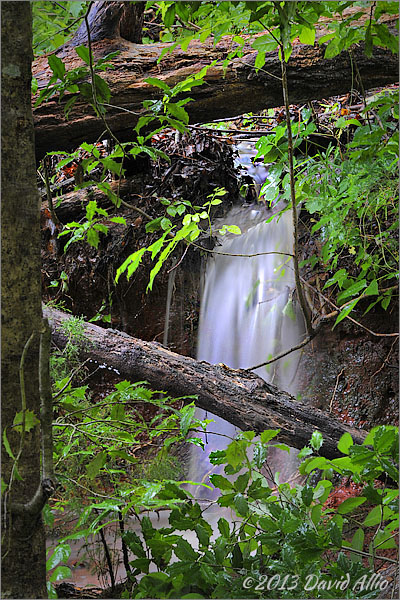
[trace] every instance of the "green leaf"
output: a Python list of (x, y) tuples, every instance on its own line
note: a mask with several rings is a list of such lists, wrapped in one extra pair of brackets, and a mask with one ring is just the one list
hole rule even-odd
[(166, 27), (166, 28), (170, 28), (174, 23), (175, 19), (175, 3), (172, 3), (167, 9), (164, 15), (163, 16), (163, 20)]
[(252, 47), (260, 53), (264, 53), (264, 60), (265, 58), (265, 53), (268, 52), (273, 51), (277, 48), (278, 44), (276, 40), (269, 34), (267, 34), (256, 38), (252, 43)]
[(305, 467), (305, 471), (306, 473), (310, 473), (313, 469), (321, 469), (326, 468), (329, 463), (326, 458), (322, 457), (316, 457), (314, 458), (313, 458), (307, 463)]
[(230, 490), (234, 489), (234, 487), (232, 483), (226, 478), (219, 474), (213, 474), (210, 476), (210, 480), (213, 485), (219, 489), (224, 490)]
[(183, 107), (173, 103), (167, 103), (166, 106), (166, 110), (176, 118), (178, 119), (187, 125), (189, 121), (189, 116), (187, 112)]
[(323, 480), (319, 482), (318, 483), (314, 491), (314, 500), (319, 500), (322, 505), (325, 502), (328, 497), (332, 487), (332, 481)]
[(227, 231), (236, 235), (240, 235), (241, 234), (241, 230), (238, 226), (234, 225), (227, 225), (226, 227)]
[(374, 548), (380, 550), (395, 548), (397, 548), (396, 540), (391, 532), (387, 532), (381, 529), (377, 533), (374, 539)]
[(334, 521), (330, 521), (330, 522), (327, 529), (328, 529), (328, 534), (331, 541), (336, 547), (341, 548), (343, 540), (342, 539), (342, 534), (338, 526)]
[(288, 317), (293, 321), (295, 322), (296, 320), (296, 315), (293, 306), (293, 302), (290, 296), (286, 304), (282, 310), (282, 314)]
[(344, 454), (348, 454), (349, 447), (353, 445), (353, 441), (352, 438), (350, 434), (346, 432), (341, 437), (338, 443), (338, 450)]
[(56, 582), (71, 577), (71, 570), (69, 567), (65, 566), (57, 566), (49, 578), (50, 583), (51, 582)]
[(163, 90), (167, 95), (171, 95), (171, 90), (169, 86), (163, 81), (156, 78), (151, 77), (144, 79), (145, 83), (146, 83), (152, 86), (157, 87)]
[(52, 569), (57, 566), (61, 562), (66, 562), (71, 554), (71, 550), (70, 545), (65, 543), (60, 543), (62, 544), (57, 545), (52, 554), (46, 562), (46, 570), (48, 571)]
[(196, 410), (196, 407), (194, 403), (187, 405), (181, 409), (181, 414), (180, 429), (182, 436), (186, 436), (193, 420), (194, 415)]
[[(32, 430), (35, 426), (40, 424), (40, 422), (37, 418), (34, 412), (30, 410), (25, 410), (25, 431), (28, 432)], [(22, 432), (23, 414), (22, 410), (15, 415), (13, 423), (14, 429), (19, 432)]]
[(228, 522), (225, 518), (221, 517), (218, 521), (218, 528), (222, 536), (226, 538), (227, 539), (229, 539), (230, 535), (230, 527)]
[(322, 504), (317, 504), (311, 508), (311, 519), (315, 526), (318, 526), (319, 521), (320, 521), (322, 509)]
[(58, 597), (58, 595), (54, 587), (50, 581), (47, 581), (46, 583), (47, 593), (47, 597), (50, 599), (57, 599)]
[(318, 451), (322, 445), (323, 443), (323, 438), (322, 434), (318, 431), (314, 431), (312, 435), (310, 442), (311, 447), (316, 451)]
[(51, 54), (48, 58), (48, 63), (51, 69), (54, 74), (58, 79), (63, 80), (65, 73), (65, 65), (60, 58), (55, 55), (56, 54)]
[(341, 302), (346, 299), (357, 294), (364, 288), (368, 285), (365, 279), (364, 279), (360, 281), (357, 281), (351, 285), (349, 287), (338, 294), (337, 299), (338, 302)]
[(339, 54), (341, 50), (341, 49), (338, 42), (336, 38), (334, 38), (327, 46), (325, 52), (324, 58), (329, 59), (327, 58), (332, 58)]
[(306, 507), (310, 506), (313, 499), (314, 490), (311, 486), (307, 485), (306, 484), (301, 491), (301, 496), (304, 503)]
[(200, 545), (208, 547), (210, 540), (210, 531), (200, 524), (196, 524), (194, 528), (199, 541)]
[(275, 437), (280, 433), (280, 429), (276, 430), (266, 430), (261, 433), (260, 438), (261, 442), (264, 444), (268, 442)]
[(91, 479), (94, 479), (98, 474), (107, 461), (107, 453), (104, 451), (100, 451), (95, 457), (86, 467), (87, 476)]
[(366, 497), (358, 497), (354, 498), (349, 498), (347, 499), (338, 506), (337, 511), (340, 514), (347, 514), (352, 511), (356, 508), (361, 505), (366, 501)]
[(120, 224), (126, 225), (126, 220), (125, 218), (116, 216), (109, 219), (112, 222)]
[(316, 32), (314, 28), (309, 28), (304, 26), (300, 28), (299, 37), (301, 43), (304, 44), (310, 45), (314, 45)]
[[(364, 531), (362, 528), (358, 528), (355, 533), (352, 539), (351, 545), (351, 549), (352, 548), (356, 550), (363, 551), (364, 538), (365, 536)], [(350, 553), (350, 555), (352, 562), (356, 562), (361, 563), (362, 561), (362, 556), (358, 554), (354, 553)]]
[(346, 308), (341, 311), (337, 318), (333, 327), (334, 328), (340, 322), (349, 315), (358, 302), (361, 298), (360, 296), (349, 303), (346, 307)]
[(381, 505), (377, 505), (371, 509), (366, 518), (364, 519), (363, 524), (366, 527), (374, 526), (380, 523), (383, 519), (383, 508)]
[(237, 492), (243, 493), (247, 487), (250, 477), (250, 473), (248, 470), (247, 472), (242, 474), (238, 476), (234, 483), (234, 487)]
[(180, 538), (174, 547), (174, 552), (177, 557), (182, 560), (189, 561), (193, 562), (197, 560), (198, 555), (193, 549), (191, 545), (184, 539)]
[(266, 57), (265, 52), (259, 51), (257, 54), (255, 61), (255, 68), (256, 72), (262, 68), (265, 64), (265, 59)]
[[(102, 77), (95, 73), (94, 79), (97, 95), (97, 100), (100, 102), (108, 102), (111, 98), (111, 91), (106, 81)], [(116, 170), (117, 174), (120, 172)]]
[(300, 450), (300, 451), (297, 456), (300, 459), (302, 459), (312, 454), (313, 454), (313, 450), (310, 447), (306, 446)]
[(288, 453), (289, 455), (290, 453), (290, 448), (288, 445), (281, 443), (277, 443), (279, 444), (273, 444), (272, 447), (279, 449)]
[(240, 442), (234, 439), (228, 446), (225, 452), (226, 462), (234, 468), (238, 467), (241, 464), (246, 460), (246, 442)]
[(6, 451), (9, 457), (14, 461), (16, 460), (16, 459), (11, 449), (10, 445), (8, 441), (6, 431), (6, 427), (3, 431), (3, 443)]
[(128, 279), (138, 267), (147, 248), (144, 247), (129, 256), (124, 262), (117, 270), (116, 278), (115, 279), (116, 283), (118, 283), (119, 277), (123, 273), (129, 268), (128, 273)]
[(247, 500), (241, 493), (237, 493), (234, 497), (233, 502), (237, 512), (240, 516), (245, 516), (249, 513), (249, 508)]
[(83, 45), (74, 48), (79, 57), (88, 65), (90, 65), (90, 53), (88, 48)]
[(376, 279), (374, 279), (368, 286), (366, 290), (362, 293), (367, 296), (370, 295), (378, 295), (379, 293), (378, 287), (378, 283)]

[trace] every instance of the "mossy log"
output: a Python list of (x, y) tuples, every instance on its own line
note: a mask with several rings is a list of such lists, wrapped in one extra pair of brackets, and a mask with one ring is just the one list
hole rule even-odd
[[(184, 52), (179, 45), (159, 61), (161, 54), (172, 45), (167, 43), (137, 44), (138, 35), (126, 39), (124, 20), (129, 17), (135, 22), (135, 13), (129, 14), (123, 8), (125, 2), (103, 3), (105, 8), (100, 14), (105, 19), (111, 19), (111, 26), (102, 28), (98, 13), (92, 18), (92, 48), (95, 61), (114, 51), (120, 52), (112, 61), (114, 68), (102, 74), (110, 88), (112, 96), (107, 111), (107, 124), (122, 142), (133, 138), (132, 130), (143, 111), (143, 100), (162, 98), (163, 91), (145, 82), (148, 77), (157, 77), (172, 87), (206, 66), (210, 66), (204, 78), (204, 85), (192, 89), (189, 96), (194, 100), (186, 106), (191, 123), (202, 123), (282, 105), (281, 67), (277, 51), (267, 52), (265, 66), (256, 73), (255, 68), (256, 53), (249, 43), (245, 43), (243, 56), (230, 61), (226, 69), (223, 62), (232, 48), (232, 38), (227, 36), (214, 46), (211, 39), (203, 43), (194, 39)], [(397, 82), (399, 72), (397, 55), (374, 45), (372, 57), (366, 57), (362, 43), (352, 46), (351, 53), (346, 50), (333, 59), (324, 59), (325, 44), (309, 46), (296, 42), (287, 69), (289, 85), (289, 101), (293, 104), (344, 93), (355, 88), (366, 89)], [(37, 160), (50, 150), (70, 150), (76, 148), (82, 141), (93, 142), (105, 131), (104, 123), (86, 102), (76, 101), (67, 121), (64, 115), (64, 105), (72, 95), (66, 94), (60, 103), (57, 96), (34, 109)], [(84, 64), (74, 51), (76, 45), (87, 40), (82, 26), (76, 38), (55, 52), (65, 63), (67, 71)], [(33, 62), (33, 76), (37, 79), (39, 92), (46, 86), (52, 74), (46, 55)], [(121, 6), (121, 24), (118, 20), (118, 6)], [(394, 20), (386, 23), (394, 26)]]
[[(268, 383), (252, 372), (240, 369), (232, 369), (222, 364), (214, 365), (172, 352), (159, 343), (142, 341), (117, 330), (105, 329), (87, 322), (84, 326), (85, 341), (80, 347), (82, 359), (90, 358), (94, 361), (116, 369), (124, 377), (132, 381), (146, 380), (154, 389), (161, 389), (173, 396), (197, 395), (196, 405), (224, 419), (243, 430), (253, 430), (259, 433), (266, 429), (281, 429), (278, 440), (299, 449), (307, 444), (316, 429), (323, 435), (324, 442), (319, 451), (322, 456), (331, 459), (342, 455), (337, 449), (338, 440), (346, 432), (350, 433), (355, 444), (361, 444), (367, 433), (346, 425), (327, 413), (298, 401), (287, 393)], [(65, 347), (66, 339), (59, 326), (71, 316), (58, 310), (45, 308), (44, 313), (51, 323), (53, 339), (59, 348)]]

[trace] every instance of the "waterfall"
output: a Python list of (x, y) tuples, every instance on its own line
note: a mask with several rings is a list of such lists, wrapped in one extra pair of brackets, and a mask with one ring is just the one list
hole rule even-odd
[[(234, 255), (258, 255), (253, 257), (231, 256), (215, 253), (207, 262), (200, 311), (198, 346), (198, 359), (215, 364), (221, 362), (232, 368), (250, 368), (271, 358), (281, 351), (296, 346), (303, 332), (300, 318), (290, 296), (295, 288), (292, 258), (282, 253), (291, 254), (293, 250), (293, 231), (290, 210), (266, 223), (272, 213), (262, 205), (234, 208), (223, 218), (222, 223), (238, 225), (243, 233), (239, 236), (229, 235), (219, 239), (223, 242), (214, 249), (219, 252)], [(206, 451), (193, 447), (189, 476), (190, 480), (208, 482), (208, 475), (218, 471), (209, 463), (208, 456), (211, 451), (225, 448), (235, 433), (235, 428), (219, 417), (199, 411), (198, 418), (211, 418), (215, 421), (208, 426), (209, 432), (206, 436)], [(258, 368), (255, 372), (263, 378), (296, 396), (296, 376), (300, 355), (295, 352), (266, 367)], [(271, 468), (282, 472), (281, 481), (291, 475), (294, 468), (293, 464), (272, 464)], [(199, 488), (198, 496), (208, 497), (206, 488)], [(283, 474), (283, 467), (289, 467), (288, 474)], [(286, 463), (293, 463), (286, 454)]]

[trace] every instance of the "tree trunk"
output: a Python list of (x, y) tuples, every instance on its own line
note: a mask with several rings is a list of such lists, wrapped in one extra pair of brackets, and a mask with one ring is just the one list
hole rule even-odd
[[(106, 39), (113, 39), (119, 36), (126, 40), (135, 43), (140, 44), (142, 40), (142, 30), (145, 6), (145, 2), (128, 2), (108, 1), (103, 0), (94, 2), (88, 16), (88, 20), (91, 38), (93, 42)], [(81, 25), (70, 42), (71, 46), (87, 45), (88, 41), (87, 31), (85, 21), (83, 21)]]
[[(146, 380), (154, 389), (161, 389), (175, 396), (198, 395), (197, 405), (228, 421), (243, 430), (253, 430), (258, 433), (266, 429), (280, 428), (279, 440), (300, 449), (308, 443), (314, 430), (318, 430), (323, 434), (324, 442), (319, 453), (330, 459), (341, 455), (337, 448), (337, 443), (343, 433), (350, 432), (355, 443), (361, 444), (366, 435), (363, 431), (349, 427), (326, 413), (297, 401), (287, 393), (266, 382), (254, 373), (239, 369), (231, 369), (224, 365), (213, 365), (174, 353), (157, 343), (138, 340), (124, 333), (111, 329), (104, 329), (86, 322), (85, 327), (85, 341), (81, 348), (81, 358), (89, 358), (118, 370), (121, 375), (133, 381)], [(70, 316), (60, 311), (46, 308), (45, 313), (51, 322), (53, 339), (59, 347), (63, 347), (67, 340), (60, 331), (60, 325)]]
[[(25, 385), (26, 409), (39, 417), (38, 346), (42, 315), (41, 304), (39, 201), (36, 182), (33, 123), (31, 105), (32, 20), (30, 2), (3, 2), (1, 7), (2, 61), (2, 266), (2, 427), (15, 457), (21, 452), (18, 462), (18, 479), (14, 471), (11, 485), (10, 480), (15, 462), (2, 443), (2, 479), (8, 487), (3, 496), (2, 535), (2, 598), (46, 598), (45, 542), (44, 531), (40, 513), (35, 515), (10, 514), (11, 504), (30, 502), (39, 488), (40, 480), (40, 432), (38, 424), (26, 431), (22, 446), (21, 436), (13, 427), (14, 418), (22, 409), (23, 403), (20, 382), (20, 363), (25, 347), (27, 351), (23, 369)], [(28, 348), (27, 343), (32, 334), (35, 334)], [(25, 419), (31, 413), (25, 411)]]
[[(95, 41), (92, 48), (95, 60), (117, 49), (121, 53), (112, 61), (116, 69), (107, 71), (104, 76), (112, 92), (111, 103), (115, 108), (107, 107), (107, 121), (114, 133), (123, 141), (132, 139), (132, 129), (143, 112), (142, 101), (162, 97), (162, 91), (144, 82), (147, 77), (157, 77), (172, 87), (217, 59), (219, 63), (208, 70), (204, 85), (192, 88), (189, 96), (195, 100), (186, 106), (191, 123), (201, 122), (253, 112), (283, 104), (280, 65), (277, 51), (267, 53), (265, 66), (256, 73), (254, 69), (256, 54), (247, 43), (244, 47), (244, 56), (231, 61), (226, 71), (222, 63), (232, 46), (232, 38), (226, 37), (214, 47), (210, 39), (202, 44), (196, 40), (191, 42), (185, 52), (178, 46), (158, 63), (162, 50), (168, 47), (168, 42), (143, 45), (129, 42), (115, 29), (115, 38)], [(324, 59), (325, 45), (308, 46), (296, 43), (287, 67), (290, 103), (296, 103), (341, 94), (358, 85), (357, 77), (361, 78), (365, 89), (398, 81), (398, 60), (391, 52), (375, 46), (371, 59), (365, 56), (363, 43), (352, 47), (352, 61), (347, 50), (333, 59)], [(40, 105), (34, 112), (37, 158), (40, 159), (48, 150), (71, 150), (84, 141), (95, 141), (104, 132), (104, 124), (86, 103), (77, 100), (67, 122), (62, 108), (71, 95), (67, 93), (61, 103), (56, 99)], [(51, 74), (45, 55), (35, 61), (33, 72), (38, 81), (39, 90), (44, 88)], [(65, 63), (68, 70), (82, 64), (71, 44), (57, 50), (58, 55)]]

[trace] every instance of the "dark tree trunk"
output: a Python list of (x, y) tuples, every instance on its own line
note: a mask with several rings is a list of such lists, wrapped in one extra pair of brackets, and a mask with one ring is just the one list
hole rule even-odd
[[(116, 69), (106, 72), (104, 76), (112, 92), (111, 104), (118, 108), (107, 108), (107, 123), (122, 142), (132, 138), (132, 129), (143, 112), (142, 101), (161, 97), (162, 92), (144, 81), (147, 77), (158, 77), (171, 87), (217, 59), (218, 64), (209, 69), (205, 77), (205, 84), (190, 90), (190, 96), (194, 101), (186, 105), (191, 123), (204, 122), (282, 105), (281, 68), (277, 51), (267, 53), (265, 66), (256, 73), (254, 67), (256, 53), (249, 45), (245, 45), (243, 57), (232, 60), (225, 72), (222, 62), (231, 49), (232, 41), (228, 36), (215, 46), (209, 41), (202, 44), (198, 41), (191, 42), (185, 53), (178, 47), (158, 62), (161, 52), (171, 44), (164, 43), (142, 45), (133, 43), (121, 38), (114, 27), (115, 35), (112, 39), (100, 39), (92, 44), (95, 60), (112, 51), (119, 50), (120, 54), (112, 61)], [(297, 43), (288, 64), (289, 100), (294, 103), (326, 97), (346, 92), (353, 87), (360, 87), (357, 77), (361, 78), (365, 89), (398, 81), (398, 58), (390, 52), (375, 46), (371, 59), (365, 56), (363, 44), (357, 44), (352, 49), (352, 60), (347, 50), (333, 59), (324, 59), (325, 45), (307, 46)], [(34, 111), (37, 159), (41, 158), (47, 150), (70, 150), (84, 141), (95, 141), (104, 129), (104, 124), (87, 104), (77, 101), (67, 122), (64, 117), (63, 106), (70, 96), (66, 95), (60, 105), (56, 99), (41, 105)], [(38, 81), (39, 90), (45, 86), (51, 74), (46, 57), (41, 57), (35, 61), (33, 72)], [(70, 70), (82, 63), (70, 44), (61, 48), (57, 53)]]
[(2, 64), (2, 290), (2, 430), (7, 436), (13, 456), (20, 454), (17, 467), (20, 477), (12, 474), (15, 463), (2, 443), (2, 479), (9, 486), (3, 496), (2, 535), (2, 598), (46, 598), (45, 542), (44, 531), (40, 513), (35, 515), (10, 514), (10, 507), (15, 503), (26, 503), (32, 499), (40, 484), (40, 432), (38, 424), (28, 430), (21, 445), (21, 436), (13, 427), (14, 416), (22, 410), (22, 396), (19, 373), (21, 358), (29, 338), (34, 335), (28, 348), (23, 369), (25, 385), (26, 409), (39, 417), (38, 343), (41, 326), (41, 293), (39, 203), (36, 181), (33, 124), (31, 102), (32, 20), (30, 2), (3, 2), (1, 6)]
[[(333, 458), (341, 455), (337, 448), (337, 443), (343, 433), (350, 432), (355, 443), (362, 443), (366, 433), (341, 423), (326, 413), (297, 401), (287, 393), (264, 381), (254, 373), (239, 369), (235, 370), (222, 365), (213, 365), (174, 353), (157, 343), (138, 340), (124, 333), (86, 323), (84, 327), (85, 331), (85, 342), (81, 347), (82, 358), (90, 358), (100, 363), (104, 363), (118, 370), (122, 376), (134, 381), (145, 380), (154, 388), (164, 390), (174, 396), (191, 395), (198, 395), (197, 405), (223, 418), (243, 430), (253, 430), (259, 433), (266, 429), (281, 429), (279, 440), (300, 449), (308, 443), (314, 430), (319, 430), (325, 439), (319, 453), (328, 458)], [(60, 331), (60, 324), (70, 316), (54, 309), (45, 309), (45, 313), (51, 322), (53, 338), (58, 347), (63, 347), (67, 340)]]
[[(142, 33), (144, 13), (146, 2), (125, 2), (101, 0), (93, 4), (88, 16), (88, 20), (90, 31), (91, 41), (94, 42), (106, 39), (113, 39), (120, 37), (130, 42), (140, 44), (142, 40)], [(77, 46), (83, 44), (87, 45), (88, 40), (86, 24), (84, 20), (69, 44), (73, 46)]]

